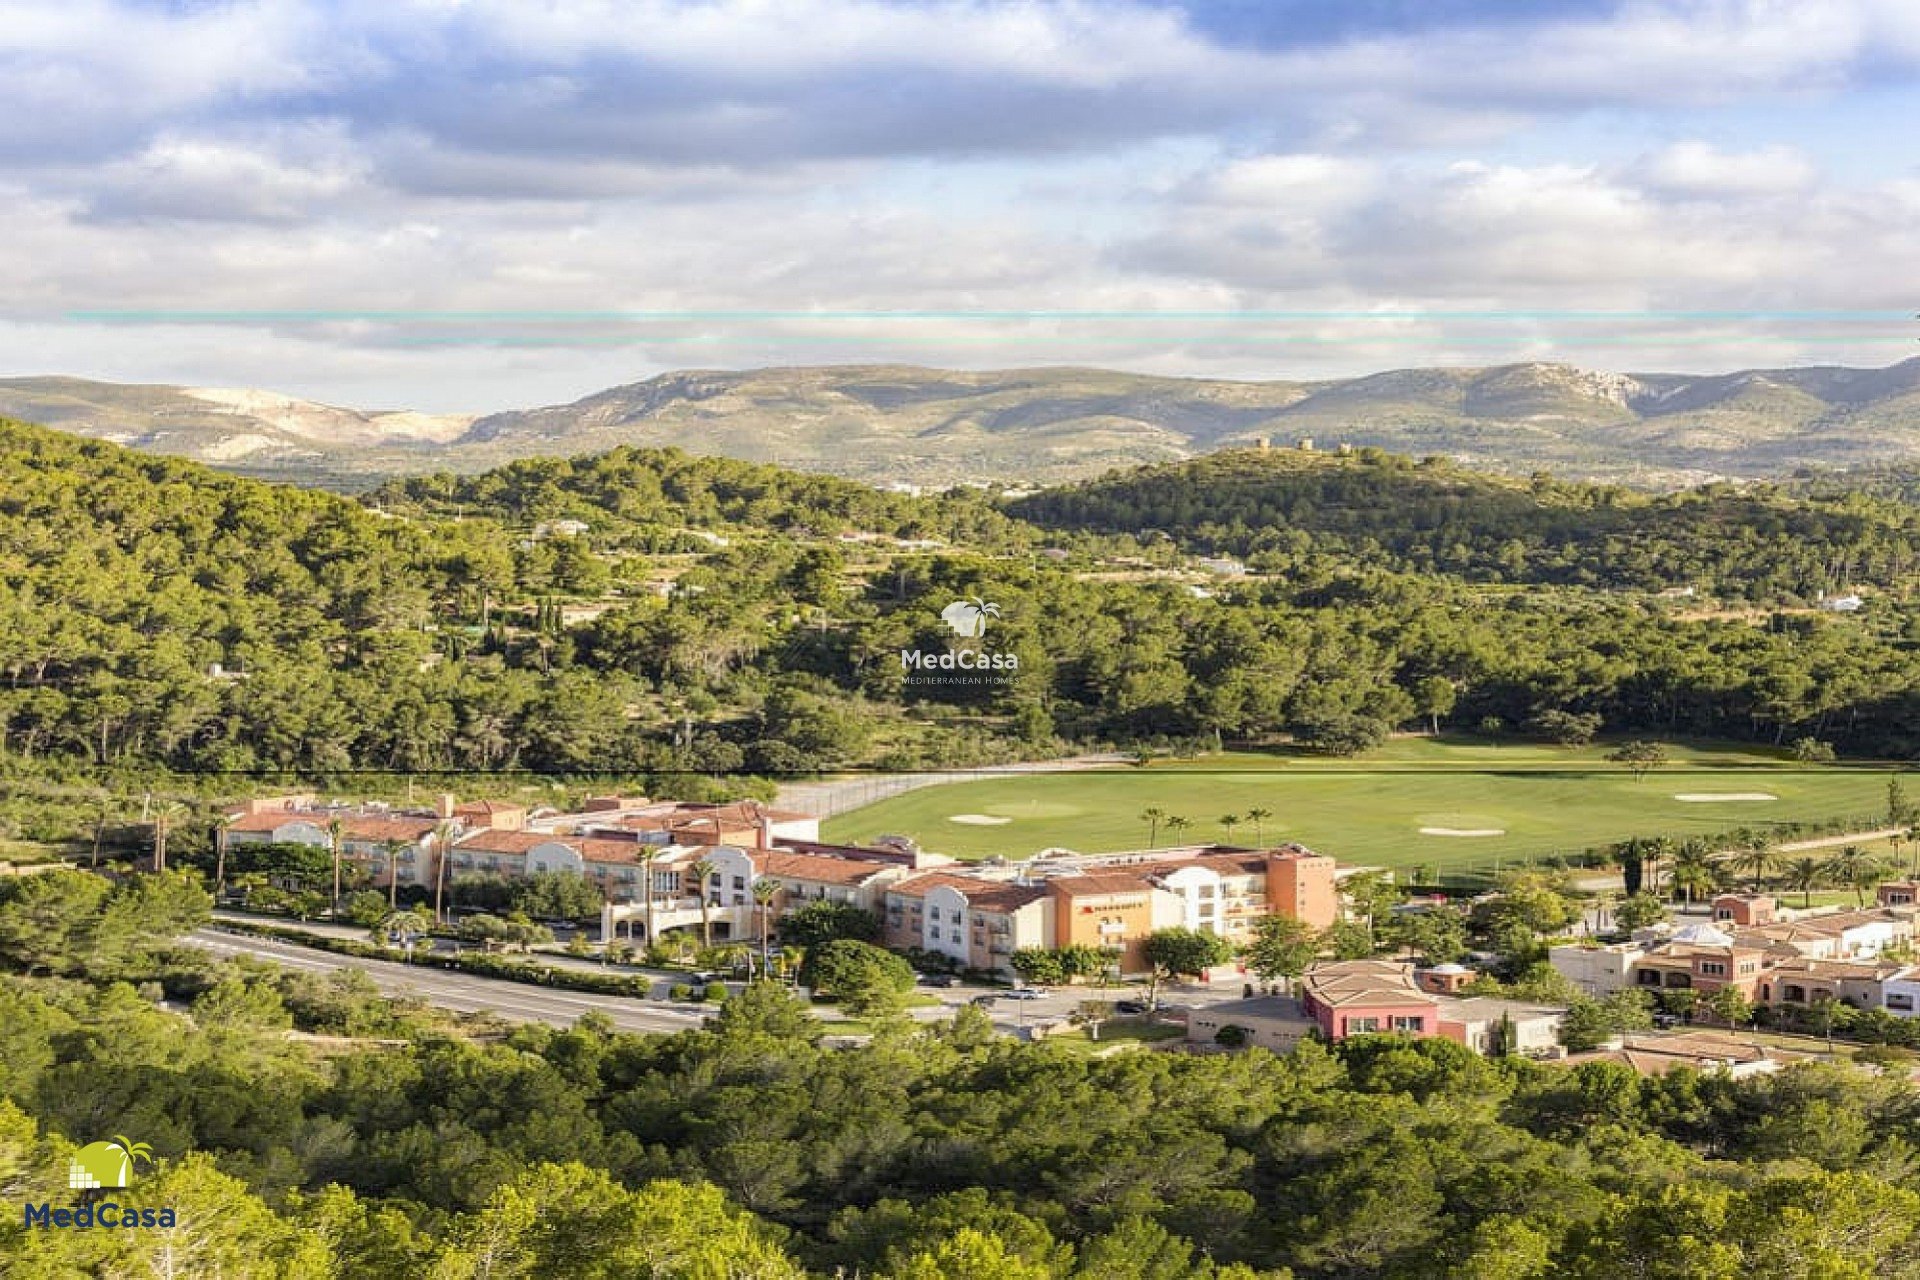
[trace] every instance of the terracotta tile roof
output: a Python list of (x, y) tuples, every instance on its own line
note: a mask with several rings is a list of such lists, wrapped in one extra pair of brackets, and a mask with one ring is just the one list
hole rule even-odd
[(527, 810), (525, 806), (507, 802), (484, 800), (477, 800), (456, 805), (453, 810), (455, 814), (480, 814), (484, 815), (503, 814), (525, 814)]
[(1437, 1007), (1441, 1003), (1415, 986), (1413, 966), (1409, 963), (1373, 960), (1322, 962), (1310, 968), (1302, 978), (1303, 990), (1318, 1003), (1333, 1008), (1373, 1004), (1424, 1004)]
[(1041, 883), (1021, 884), (1009, 881), (997, 881), (959, 874), (935, 872), (920, 875), (888, 888), (888, 894), (922, 899), (927, 892), (937, 887), (953, 888), (965, 896), (971, 909), (998, 914), (1010, 913), (1048, 896), (1047, 888)]
[(518, 831), (480, 831), (456, 843), (458, 851), (523, 857), (538, 845), (557, 844), (577, 852), (584, 861), (599, 864), (640, 865), (642, 852), (646, 847), (637, 841)]
[(891, 864), (869, 862), (776, 850), (772, 851), (753, 851), (752, 856), (760, 874), (777, 878), (810, 881), (843, 885), (859, 885), (880, 876), (896, 872), (899, 868)]
[(524, 854), (535, 845), (552, 842), (570, 843), (570, 837), (538, 832), (482, 830), (457, 840), (456, 847), (463, 851), (475, 851), (499, 854)]
[(342, 836), (344, 840), (362, 842), (381, 842), (392, 840), (412, 843), (432, 834), (438, 825), (435, 819), (412, 817), (368, 817), (349, 817), (343, 820)]
[(1154, 888), (1148, 872), (1103, 871), (1051, 877), (1045, 882), (1053, 891), (1070, 898), (1115, 896), (1148, 892)]

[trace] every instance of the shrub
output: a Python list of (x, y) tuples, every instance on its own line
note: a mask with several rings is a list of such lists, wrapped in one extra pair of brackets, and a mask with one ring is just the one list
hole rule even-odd
[(703, 994), (704, 1000), (709, 1003), (718, 1003), (723, 1002), (729, 997), (729, 990), (723, 982), (714, 982), (706, 985)]

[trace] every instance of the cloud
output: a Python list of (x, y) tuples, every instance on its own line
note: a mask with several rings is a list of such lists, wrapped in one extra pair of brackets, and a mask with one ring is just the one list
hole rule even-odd
[(1793, 148), (1777, 145), (1740, 153), (1722, 151), (1695, 139), (1672, 144), (1647, 160), (1641, 170), (1642, 180), (1651, 188), (1676, 195), (1701, 197), (1792, 194), (1810, 189), (1817, 179), (1817, 170), (1808, 157)]
[[(1913, 181), (1851, 132), (1826, 145), (1808, 125), (1791, 148), (1768, 134), (1781, 108), (1848, 117), (1869, 90), (1906, 89), (1920, 67), (1920, 10), (1897, 0), (1838, 0), (1816, 7), (1719, 0), (1513, 7), (1492, 18), (1465, 0), (1410, 6), (1210, 5), (1121, 1), (600, 0), (536, 7), (499, 0), (281, 0), (201, 6), (84, 0), (59, 5), (0, 2), (0, 185), (8, 223), (0, 254), (14, 315), (39, 314), (49, 338), (13, 348), (15, 364), (94, 351), (102, 365), (199, 382), (262, 382), (319, 395), (312, 378), (392, 385), (379, 400), (457, 409), (527, 401), (562, 376), (629, 378), (665, 366), (891, 359), (974, 365), (1085, 362), (1179, 371), (1312, 373), (1521, 352), (1655, 357), (1664, 339), (1691, 364), (1742, 363), (1747, 342), (1785, 351), (1794, 335), (1756, 323), (1726, 335), (1622, 324), (1611, 341), (1546, 321), (1472, 330), (1363, 316), (1431, 309), (1907, 307), (1896, 290), (1919, 271)], [(398, 324), (374, 318), (273, 319), (214, 343), (204, 325), (60, 326), (63, 314), (112, 308), (166, 310), (592, 312), (685, 310), (705, 317), (672, 325), (596, 319)], [(1240, 308), (1338, 312), (1292, 325), (959, 316), (964, 311), (1225, 312)], [(902, 321), (763, 313), (914, 311)], [(232, 363), (182, 374), (183, 360)]]

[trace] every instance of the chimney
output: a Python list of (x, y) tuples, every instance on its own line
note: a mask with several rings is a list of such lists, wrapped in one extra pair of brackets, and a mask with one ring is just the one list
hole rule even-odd
[(756, 803), (752, 811), (756, 821), (758, 832), (758, 847), (762, 849), (773, 849), (773, 823), (764, 806)]
[(443, 792), (438, 797), (435, 810), (437, 818), (444, 819), (451, 819), (454, 815), (456, 800), (454, 795), (449, 792)]

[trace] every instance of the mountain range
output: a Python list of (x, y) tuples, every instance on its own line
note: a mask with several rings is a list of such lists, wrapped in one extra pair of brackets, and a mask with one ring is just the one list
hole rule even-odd
[(121, 384), (64, 377), (0, 378), (0, 414), (261, 476), (352, 489), (395, 474), (435, 470), (474, 471), (526, 456), (591, 453), (622, 444), (664, 446), (834, 473), (878, 483), (1055, 482), (1252, 443), (1376, 446), (1411, 455), (1443, 455), (1471, 466), (1669, 487), (1715, 479), (1777, 476), (1805, 467), (1847, 468), (1920, 459), (1920, 357), (1881, 369), (1822, 367), (1750, 370), (1716, 375), (1600, 373), (1558, 364), (1412, 369), (1327, 381), (1235, 381), (1162, 377), (1077, 367), (971, 372), (900, 366), (836, 366), (676, 372), (609, 389), (565, 405), (474, 415), (352, 410), (266, 391)]

